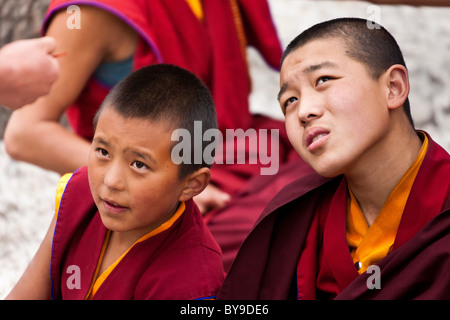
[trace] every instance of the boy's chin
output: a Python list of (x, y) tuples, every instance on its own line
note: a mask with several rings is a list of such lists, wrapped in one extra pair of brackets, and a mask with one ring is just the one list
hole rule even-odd
[(329, 173), (327, 172), (323, 173), (319, 173), (319, 172), (317, 173), (323, 177), (328, 178), (333, 178), (338, 176), (340, 174), (338, 173)]
[(311, 165), (310, 163), (310, 165), (314, 170), (317, 173), (321, 176), (327, 178), (333, 178), (340, 175), (342, 173), (338, 170), (335, 170), (337, 169), (333, 166), (323, 166)]

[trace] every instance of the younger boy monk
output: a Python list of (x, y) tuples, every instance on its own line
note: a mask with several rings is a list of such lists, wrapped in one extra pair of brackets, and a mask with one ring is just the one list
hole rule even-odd
[(181, 68), (169, 65), (154, 65), (135, 72), (118, 84), (106, 98), (94, 121), (95, 132), (87, 166), (61, 179), (57, 201), (57, 215), (34, 258), (8, 298), (25, 299), (177, 299), (214, 299), (224, 277), (220, 249), (204, 225), (201, 215), (192, 198), (204, 189), (211, 177), (207, 163), (176, 165), (171, 159), (172, 131), (180, 127), (193, 133), (195, 121), (202, 121), (203, 131), (217, 126), (214, 105), (208, 90), (193, 74)]
[(283, 56), (280, 78), (279, 101), (286, 120), (285, 124), (290, 141), (300, 155), (315, 171), (285, 187), (264, 210), (257, 224), (241, 248), (219, 294), (222, 299), (450, 299), (450, 155), (423, 131), (415, 131), (409, 109), (408, 95), (409, 91), (408, 73), (400, 50), (394, 38), (382, 27), (373, 28), (374, 24), (361, 19), (343, 18), (320, 23), (303, 32), (289, 44)]

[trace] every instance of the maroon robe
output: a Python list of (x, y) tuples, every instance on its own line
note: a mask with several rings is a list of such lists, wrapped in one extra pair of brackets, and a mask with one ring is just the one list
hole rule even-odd
[(313, 171), (302, 159), (298, 158), (297, 160), (292, 160), (280, 167), (279, 172), (274, 176), (256, 176), (249, 180), (246, 186), (238, 193), (233, 198), (225, 208), (212, 211), (205, 216), (205, 221), (212, 234), (221, 247), (223, 255), (224, 270), (228, 271), (241, 245), (265, 208), (272, 198), (284, 187), (291, 182)]
[[(205, 226), (200, 213), (193, 201), (188, 200), (184, 212), (170, 228), (148, 239), (134, 245), (107, 277), (94, 295), (92, 299), (118, 299), (122, 300), (135, 299), (141, 300), (166, 299), (194, 299), (215, 298), (224, 277), (220, 249)], [(84, 167), (73, 174), (64, 191), (59, 210), (53, 239), (51, 263), (52, 297), (56, 299), (85, 299), (92, 281), (107, 230), (103, 224), (91, 195), (87, 175), (87, 168)], [(69, 286), (66, 283), (73, 283), (74, 272), (71, 266), (79, 267), (80, 289)]]
[[(429, 144), (427, 153), (415, 180), (403, 214), (395, 241), (393, 251), (377, 263), (380, 269), (381, 289), (369, 289), (367, 282), (372, 273), (358, 275), (351, 260), (350, 253), (345, 237), (346, 183), (342, 176), (332, 179), (326, 179), (313, 173), (307, 175), (285, 187), (268, 205), (261, 216), (258, 223), (245, 241), (221, 288), (218, 299), (297, 299), (301, 290), (303, 296), (312, 298), (359, 299), (450, 299), (450, 276), (448, 272), (450, 264), (450, 155), (429, 137)], [(316, 235), (323, 234), (319, 239), (314, 253), (310, 242), (313, 228), (317, 228)], [(298, 271), (303, 272), (307, 277), (298, 280)], [(325, 210), (325, 222), (321, 219)], [(319, 252), (323, 246), (323, 253)]]

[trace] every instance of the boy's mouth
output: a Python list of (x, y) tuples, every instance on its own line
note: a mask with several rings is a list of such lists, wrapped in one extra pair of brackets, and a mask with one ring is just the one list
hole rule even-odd
[(117, 214), (122, 212), (128, 209), (127, 207), (122, 206), (111, 200), (107, 199), (102, 199), (103, 201), (103, 205), (104, 207), (108, 212)]
[(320, 147), (328, 140), (328, 136), (330, 132), (329, 130), (322, 128), (318, 127), (314, 127), (306, 131), (305, 142), (306, 147), (308, 151), (312, 152)]

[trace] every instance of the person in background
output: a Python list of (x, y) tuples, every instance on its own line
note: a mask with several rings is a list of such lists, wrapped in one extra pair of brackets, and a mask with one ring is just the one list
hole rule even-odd
[[(136, 1), (102, 0), (82, 1), (52, 0), (44, 19), (42, 32), (57, 39), (57, 50), (68, 54), (60, 59), (61, 75), (50, 94), (35, 103), (23, 107), (12, 115), (5, 132), (5, 144), (7, 152), (15, 159), (26, 161), (63, 174), (74, 170), (86, 164), (89, 145), (93, 135), (92, 120), (102, 101), (111, 88), (122, 78), (132, 71), (151, 64), (170, 63), (185, 68), (198, 76), (211, 91), (217, 108), (219, 128), (225, 134), (225, 129), (277, 128), (284, 132), (282, 121), (250, 113), (248, 99), (251, 88), (245, 48), (250, 45), (258, 49), (269, 65), (278, 69), (281, 55), (281, 47), (265, 0), (255, 1), (242, 0), (214, 1), (189, 0), (157, 1), (140, 0)], [(223, 203), (230, 199), (224, 195), (237, 192), (255, 172), (259, 172), (259, 166), (234, 165), (235, 163), (214, 166), (211, 187), (226, 197), (214, 197)], [(74, 17), (67, 10), (69, 6), (79, 5), (79, 29), (71, 27), (70, 23)], [(65, 112), (67, 116), (71, 130), (58, 123)], [(280, 150), (280, 159), (286, 159), (285, 153), (293, 149), (282, 144)], [(206, 206), (216, 207), (221, 205), (210, 203)]]

